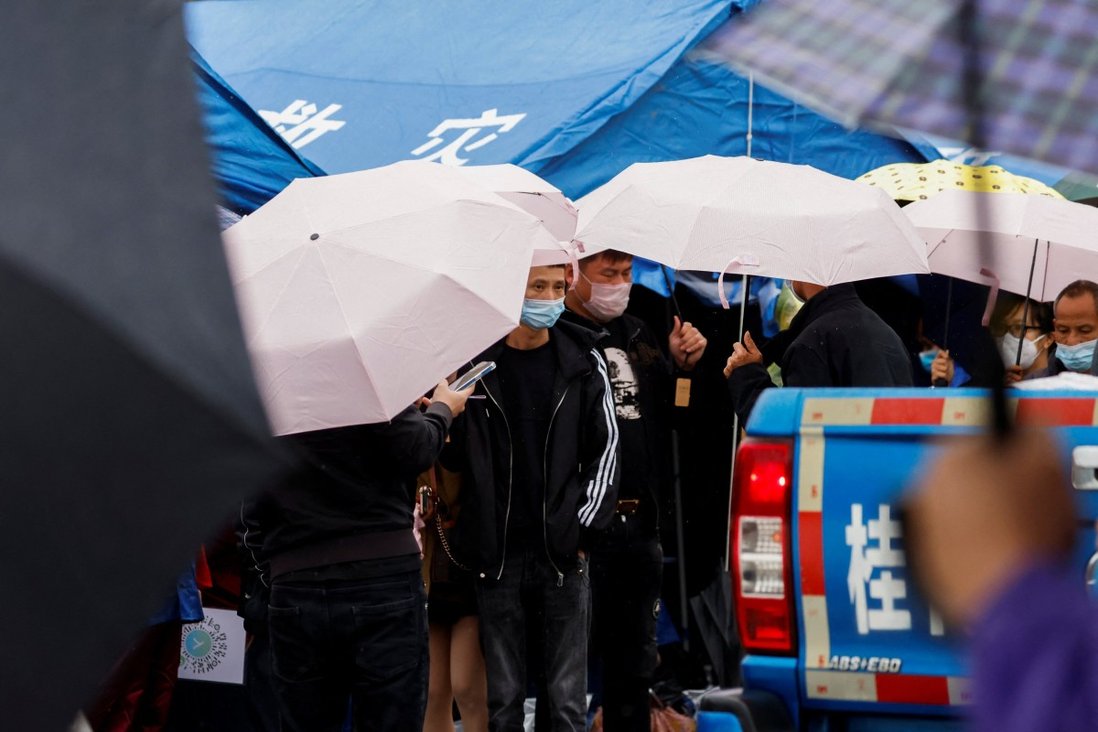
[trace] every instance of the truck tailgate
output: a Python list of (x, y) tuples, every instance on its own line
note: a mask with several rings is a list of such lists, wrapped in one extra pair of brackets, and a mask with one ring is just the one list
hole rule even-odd
[[(917, 594), (903, 551), (903, 536), (896, 503), (937, 447), (942, 436), (975, 433), (986, 424), (987, 396), (979, 390), (806, 390), (782, 395), (781, 402), (794, 407), (796, 443), (794, 462), (793, 544), (794, 588), (798, 617), (801, 697), (804, 707), (888, 710), (924, 713), (946, 713), (970, 700), (964, 665), (941, 622)], [(1093, 524), (1098, 512), (1098, 450), (1085, 449), (1098, 444), (1098, 393), (1029, 393), (1010, 402), (1020, 424), (1053, 425), (1061, 440), (1065, 467), (1075, 462), (1076, 493), (1082, 517), (1077, 559), (1081, 584), (1088, 560), (1095, 554)], [(762, 418), (749, 424), (749, 433), (785, 431)]]

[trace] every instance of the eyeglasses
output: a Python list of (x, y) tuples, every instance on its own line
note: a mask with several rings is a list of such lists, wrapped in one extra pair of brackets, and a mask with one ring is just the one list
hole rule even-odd
[(1021, 339), (1028, 330), (1044, 331), (1041, 327), (1036, 325), (1023, 325), (1019, 323), (1015, 323), (1007, 326), (993, 326), (991, 329), (992, 335), (996, 337), (1001, 337), (1008, 333), (1014, 337)]

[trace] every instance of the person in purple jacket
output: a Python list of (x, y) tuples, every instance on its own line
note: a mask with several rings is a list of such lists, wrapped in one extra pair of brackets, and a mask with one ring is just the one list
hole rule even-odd
[(987, 437), (956, 444), (939, 456), (907, 499), (907, 550), (923, 590), (951, 628), (966, 631), (973, 676), (972, 723), (979, 732), (1007, 732), (1098, 729), (1098, 608), (1088, 599), (1081, 573), (1071, 570), (1068, 563), (1077, 527), (1071, 489), (1058, 462), (1061, 454), (1046, 431), (1020, 430), (1002, 443)]

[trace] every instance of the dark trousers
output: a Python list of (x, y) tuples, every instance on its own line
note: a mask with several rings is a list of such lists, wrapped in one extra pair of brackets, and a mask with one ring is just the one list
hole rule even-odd
[(249, 716), (252, 726), (252, 732), (279, 732), (277, 697), (275, 691), (272, 667), (269, 632), (265, 622), (251, 622), (249, 632), (254, 633), (245, 651), (244, 664), (244, 684)]
[(531, 676), (544, 686), (536, 691), (539, 710), (546, 704), (552, 732), (583, 732), (586, 728), (586, 662), (589, 625), (590, 579), (586, 559), (562, 568), (563, 578), (550, 564), (543, 548), (537, 545), (524, 551), (510, 549), (501, 579), (480, 579), (477, 586), (482, 645), (486, 662), (489, 718), (489, 726), (492, 732), (522, 730), (524, 720), (523, 706), (527, 688), (527, 627), (537, 630), (540, 637), (531, 639), (541, 646), (542, 669), (531, 670)]
[(601, 669), (604, 729), (608, 732), (635, 730), (647, 732), (650, 728), (649, 692), (657, 662), (656, 626), (662, 577), (662, 550), (653, 530), (644, 527), (637, 516), (617, 517), (592, 551), (591, 568), (593, 610), (592, 653), (596, 668)]
[(425, 591), (419, 571), (370, 579), (305, 582), (276, 582), (272, 585), (268, 620), (274, 687), (279, 704), (281, 730), (323, 732), (342, 730), (350, 699), (356, 732), (387, 730), (421, 732), (425, 709), (428, 672), (428, 641)]

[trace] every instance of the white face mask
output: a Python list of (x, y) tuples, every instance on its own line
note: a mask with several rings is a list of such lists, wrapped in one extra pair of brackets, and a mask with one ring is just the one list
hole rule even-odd
[(611, 284), (595, 283), (580, 271), (580, 276), (587, 281), (590, 288), (590, 297), (584, 301), (584, 308), (600, 322), (607, 322), (621, 316), (625, 311), (628, 304), (632, 283)]
[[(1007, 368), (1015, 366), (1018, 355), (1019, 338), (1008, 333), (996, 339), (1002, 361)], [(1029, 369), (1036, 360), (1040, 352), (1037, 347), (1037, 343), (1048, 336), (1043, 335), (1034, 340), (1022, 339), (1021, 359), (1019, 365), (1024, 369)]]

